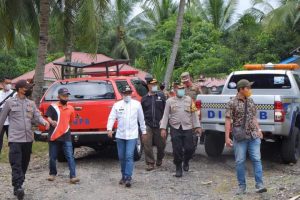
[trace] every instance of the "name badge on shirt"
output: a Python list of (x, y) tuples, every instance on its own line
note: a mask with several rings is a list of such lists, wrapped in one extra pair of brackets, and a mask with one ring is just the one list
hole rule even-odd
[(121, 115), (124, 111), (124, 108), (119, 108), (118, 111)]

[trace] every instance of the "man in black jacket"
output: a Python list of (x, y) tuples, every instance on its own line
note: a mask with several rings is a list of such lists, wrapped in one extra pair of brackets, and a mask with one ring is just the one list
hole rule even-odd
[(153, 152), (153, 145), (157, 146), (157, 153), (156, 166), (161, 166), (165, 154), (164, 153), (166, 143), (165, 139), (161, 137), (160, 131), (159, 126), (160, 128), (160, 122), (163, 115), (166, 102), (166, 98), (163, 93), (159, 91), (158, 84), (156, 79), (152, 79), (147, 82), (149, 93), (143, 97), (141, 102), (144, 113), (147, 134), (143, 135), (143, 139), (145, 154), (145, 158), (147, 166), (146, 171), (150, 171), (154, 169), (155, 160)]

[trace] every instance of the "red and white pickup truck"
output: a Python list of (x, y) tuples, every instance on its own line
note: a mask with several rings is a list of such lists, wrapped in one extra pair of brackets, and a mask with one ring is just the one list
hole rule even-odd
[[(106, 66), (106, 71), (89, 74), (88, 76), (81, 78), (74, 78), (59, 80), (52, 84), (47, 90), (41, 100), (40, 106), (40, 110), (44, 115), (49, 105), (57, 101), (57, 93), (60, 88), (65, 87), (68, 89), (71, 94), (69, 97), (69, 104), (73, 106), (75, 110), (75, 119), (71, 125), (71, 134), (74, 147), (87, 146), (95, 149), (96, 150), (106, 145), (111, 145), (115, 143), (113, 139), (110, 139), (107, 135), (106, 127), (109, 114), (114, 103), (122, 99), (122, 96), (120, 92), (125, 86), (129, 85), (133, 91), (133, 98), (140, 101), (142, 97), (148, 92), (146, 85), (142, 80), (134, 76), (139, 71), (123, 71), (119, 70), (115, 71), (108, 70), (108, 66)], [(45, 140), (47, 133), (41, 126), (35, 133), (37, 140)], [(142, 152), (142, 144), (139, 140), (136, 147), (135, 156), (135, 160), (140, 159)], [(73, 66), (84, 66), (80, 68), (94, 66), (100, 63), (93, 63), (89, 65), (85, 65), (73, 64)], [(63, 153), (61, 152), (58, 157), (59, 161), (63, 161), (64, 159)], [(72, 63), (58, 63), (63, 66), (72, 66)]]

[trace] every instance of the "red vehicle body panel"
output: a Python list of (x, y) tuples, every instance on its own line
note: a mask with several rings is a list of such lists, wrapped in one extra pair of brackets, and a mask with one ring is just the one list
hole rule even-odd
[[(44, 116), (49, 106), (56, 101), (46, 101), (45, 97), (49, 91), (50, 88), (55, 84), (59, 82), (64, 82), (62, 83), (70, 82), (68, 83), (74, 82), (97, 81), (106, 81), (111, 82), (115, 95), (115, 99), (105, 99), (87, 100), (83, 100), (69, 101), (70, 105), (74, 106), (75, 110), (75, 119), (71, 125), (71, 131), (72, 133), (76, 132), (80, 133), (81, 132), (105, 132), (108, 118), (110, 112), (114, 103), (122, 99), (122, 95), (120, 93), (116, 84), (116, 81), (121, 80), (126, 80), (129, 85), (133, 91), (132, 98), (141, 101), (142, 97), (138, 94), (134, 85), (132, 82), (133, 79), (137, 79), (136, 77), (124, 76), (117, 77), (108, 77), (110, 78), (102, 77), (94, 77), (78, 78), (68, 79), (57, 81), (51, 85), (44, 95), (41, 100), (40, 110)], [(43, 127), (39, 127), (39, 130), (43, 132), (45, 131)]]

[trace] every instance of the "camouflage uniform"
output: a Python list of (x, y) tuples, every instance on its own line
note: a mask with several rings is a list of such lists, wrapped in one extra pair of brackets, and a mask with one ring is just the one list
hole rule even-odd
[[(233, 127), (237, 127), (242, 126), (244, 119), (245, 111), (244, 113), (245, 105), (245, 101), (237, 95), (236, 97), (230, 100), (227, 104), (226, 109), (226, 114), (225, 112), (226, 117), (232, 119), (232, 125)], [(254, 122), (253, 121), (256, 117), (256, 107), (254, 103), (252, 98), (247, 98), (247, 103), (246, 122), (245, 126), (247, 139), (249, 139), (254, 138), (252, 139), (258, 138), (257, 132), (258, 132), (257, 128)]]
[(192, 86), (188, 87), (186, 87), (186, 95), (191, 97), (193, 100), (194, 102), (196, 99), (198, 94), (202, 94), (201, 89), (193, 84)]

